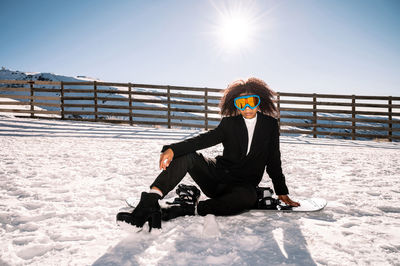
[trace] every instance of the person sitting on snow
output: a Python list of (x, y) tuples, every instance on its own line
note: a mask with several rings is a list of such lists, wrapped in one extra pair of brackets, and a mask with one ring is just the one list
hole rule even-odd
[[(262, 178), (265, 169), (272, 181), (274, 188), (279, 200), (291, 206), (299, 206), (299, 203), (292, 201), (289, 197), (284, 174), (282, 173), (279, 143), (279, 129), (277, 119), (278, 111), (274, 103), (275, 92), (262, 80), (255, 78), (250, 78), (246, 80), (238, 80), (229, 85), (225, 91), (220, 103), (222, 119), (216, 128), (207, 132), (180, 142), (164, 146), (160, 157), (159, 166), (163, 170), (151, 185), (149, 192), (142, 192), (140, 201), (132, 213), (119, 213), (116, 218), (141, 228), (148, 220), (150, 228), (161, 228), (161, 220), (168, 220), (180, 216), (198, 214), (202, 216), (209, 214), (218, 215), (234, 215), (253, 208), (257, 201), (257, 193), (256, 189)], [(179, 198), (175, 200), (172, 207), (161, 210), (158, 201), (164, 197), (179, 184), (187, 172), (208, 198), (198, 202), (200, 193), (196, 187), (180, 185), (177, 190)], [(219, 144), (223, 145), (223, 154), (214, 158), (207, 158), (195, 151)]]

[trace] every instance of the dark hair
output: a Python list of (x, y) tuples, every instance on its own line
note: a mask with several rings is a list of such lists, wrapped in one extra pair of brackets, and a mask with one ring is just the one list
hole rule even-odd
[(220, 109), (220, 114), (223, 116), (234, 116), (240, 114), (239, 110), (234, 106), (234, 99), (243, 93), (250, 94), (255, 94), (259, 96), (261, 100), (259, 107), (261, 113), (275, 117), (277, 117), (279, 112), (277, 108), (274, 103), (276, 102), (275, 97), (278, 94), (272, 90), (263, 80), (256, 78), (252, 77), (245, 80), (237, 80), (230, 84), (228, 86), (225, 90), (222, 98), (219, 105)]

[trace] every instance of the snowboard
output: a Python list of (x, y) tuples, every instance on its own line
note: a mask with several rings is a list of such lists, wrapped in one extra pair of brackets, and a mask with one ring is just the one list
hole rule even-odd
[[(280, 202), (278, 199), (274, 198), (270, 196), (264, 197), (264, 204), (259, 204), (253, 208), (253, 210), (272, 211), (300, 212), (312, 212), (319, 211), (325, 208), (327, 204), (326, 200), (322, 198), (302, 198), (293, 200), (300, 203), (300, 207), (292, 207)], [(135, 208), (137, 199), (132, 197), (128, 197), (125, 201), (129, 208)], [(269, 200), (277, 202), (271, 205), (268, 201), (266, 205), (265, 202)]]
[(305, 212), (313, 212), (322, 210), (327, 204), (326, 200), (322, 198), (300, 198), (293, 200), (300, 203), (300, 206), (296, 207), (291, 206), (287, 205), (276, 198), (272, 189), (268, 187), (257, 187), (257, 201), (253, 209), (271, 211), (282, 211)]
[(275, 205), (277, 206), (267, 207), (269, 208), (257, 207), (253, 209), (255, 210), (270, 211), (276, 211), (297, 212), (312, 212), (319, 211), (323, 209), (324, 209), (327, 204), (326, 200), (322, 198), (304, 198), (302, 199), (294, 199), (294, 201), (299, 202), (300, 206), (296, 207), (290, 206), (283, 203), (276, 199), (279, 202)]

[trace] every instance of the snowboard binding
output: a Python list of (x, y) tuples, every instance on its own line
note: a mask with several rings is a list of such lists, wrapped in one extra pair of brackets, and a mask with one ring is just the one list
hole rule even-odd
[(171, 202), (167, 202), (165, 203), (171, 206), (167, 208), (162, 208), (162, 220), (167, 221), (180, 216), (191, 215), (195, 215), (195, 208), (198, 202), (201, 193), (199, 189), (195, 186), (191, 185), (180, 184), (176, 190), (177, 197)]
[(283, 205), (281, 204), (280, 200), (272, 197), (274, 193), (272, 189), (268, 187), (257, 187), (257, 202), (255, 206), (255, 209), (271, 210), (291, 210), (293, 206)]
[(179, 204), (188, 205), (192, 204), (196, 205), (201, 193), (199, 189), (195, 186), (191, 185), (179, 184), (177, 190), (176, 188), (176, 193), (179, 197), (175, 198), (173, 202), (167, 202), (167, 204), (171, 205), (175, 205)]

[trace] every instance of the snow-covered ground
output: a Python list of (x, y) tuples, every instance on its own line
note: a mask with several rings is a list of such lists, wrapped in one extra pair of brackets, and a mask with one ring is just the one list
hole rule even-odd
[[(203, 231), (204, 216), (182, 217), (164, 224), (161, 232), (132, 234), (115, 225), (115, 214), (125, 205), (124, 198), (132, 196), (138, 199), (141, 191), (146, 190), (158, 173), (159, 152), (163, 144), (182, 140), (201, 132), (175, 129), (136, 127), (95, 123), (24, 119), (0, 115), (0, 265), (186, 265), (283, 265), (400, 265), (400, 173), (399, 156), (400, 143), (327, 139), (315, 139), (308, 137), (281, 136), (281, 146), (283, 166), (292, 198), (323, 197), (330, 201), (324, 211), (313, 213), (288, 213), (252, 211), (236, 216), (216, 218), (219, 228), (218, 234), (210, 235)], [(221, 145), (202, 151), (206, 156), (215, 156), (222, 151)], [(269, 179), (266, 175), (262, 183), (269, 185)], [(190, 178), (186, 177), (184, 181), (191, 184)], [(170, 193), (169, 198), (174, 197), (174, 193)]]

